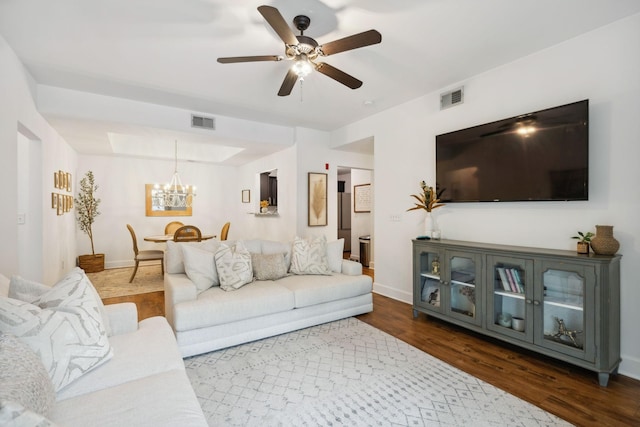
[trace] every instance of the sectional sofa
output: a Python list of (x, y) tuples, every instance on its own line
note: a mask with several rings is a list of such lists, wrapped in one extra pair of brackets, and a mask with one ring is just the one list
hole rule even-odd
[[(168, 242), (165, 254), (165, 315), (173, 329), (182, 355), (186, 357), (372, 311), (372, 278), (362, 274), (362, 264), (342, 259), (344, 239), (328, 242), (321, 238), (303, 239), (297, 238), (292, 242), (280, 242), (264, 240), (250, 240), (234, 242), (211, 241), (187, 243)], [(225, 284), (225, 276), (232, 276), (231, 284)]]

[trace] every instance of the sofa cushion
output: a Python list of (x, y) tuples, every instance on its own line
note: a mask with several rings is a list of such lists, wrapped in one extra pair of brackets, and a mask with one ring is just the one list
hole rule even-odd
[(251, 262), (251, 253), (244, 247), (243, 243), (238, 241), (233, 248), (223, 243), (215, 254), (215, 262), (221, 288), (226, 291), (235, 291), (253, 280), (253, 272)]
[(182, 247), (185, 272), (195, 285), (199, 293), (213, 286), (218, 286), (220, 283), (215, 264), (214, 253), (194, 246), (184, 245)]
[(276, 280), (286, 276), (287, 274), (287, 268), (285, 260), (285, 254), (281, 253), (269, 254), (259, 254), (251, 253), (251, 261), (254, 278), (257, 280)]
[(60, 391), (57, 396), (58, 401), (112, 387), (141, 378), (172, 370), (184, 369), (182, 358), (176, 344), (175, 337), (172, 330), (164, 317), (157, 316), (142, 320), (135, 332), (110, 337), (114, 355), (110, 362), (103, 365), (86, 374), (67, 387)]
[(290, 272), (299, 275), (325, 275), (332, 274), (327, 259), (327, 254), (326, 239), (324, 236), (305, 239), (296, 236), (293, 243), (292, 250), (292, 256)]
[(179, 242), (167, 241), (164, 259), (164, 265), (165, 273), (170, 274), (176, 274), (185, 273), (183, 258), (183, 246), (192, 246), (215, 253), (220, 245), (220, 241), (213, 239), (199, 242)]
[(9, 298), (0, 298), (0, 330), (14, 334), (39, 355), (53, 382), (54, 388), (58, 391), (73, 381), (111, 358), (112, 352), (97, 302), (92, 292), (92, 286), (84, 274), (79, 274), (75, 269), (67, 277), (36, 299), (33, 304)]
[(342, 268), (342, 262), (343, 258), (344, 246), (345, 239), (342, 238), (337, 240), (327, 243), (327, 260), (329, 267), (332, 272), (340, 273)]
[(295, 297), (295, 308), (300, 308), (333, 301), (350, 298), (369, 293), (372, 291), (372, 279), (368, 276), (349, 276), (341, 274), (335, 274), (329, 277), (325, 276), (310, 275), (304, 276), (289, 276), (279, 280), (278, 283), (292, 291)]
[[(105, 427), (126, 426), (181, 427), (185, 426), (194, 427), (207, 427), (206, 420), (184, 369), (176, 369), (140, 378), (105, 389), (57, 402), (52, 411), (49, 419), (63, 427)], [(136, 365), (144, 364), (144, 359), (138, 359)]]
[(273, 281), (254, 281), (233, 292), (226, 292), (218, 287), (213, 287), (198, 295), (197, 300), (182, 302), (174, 306), (174, 328), (177, 332), (228, 323), (294, 309), (294, 295), (290, 290)]
[(18, 403), (29, 410), (46, 417), (55, 400), (55, 394), (52, 382), (40, 358), (24, 343), (12, 335), (0, 332), (0, 401), (10, 401)]

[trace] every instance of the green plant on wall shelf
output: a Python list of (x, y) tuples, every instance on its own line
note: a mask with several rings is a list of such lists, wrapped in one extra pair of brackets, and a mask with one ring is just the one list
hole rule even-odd
[(74, 202), (75, 204), (77, 221), (81, 230), (89, 236), (91, 244), (92, 255), (95, 255), (93, 235), (92, 230), (92, 226), (95, 221), (95, 219), (100, 213), (98, 209), (101, 199), (95, 198), (95, 193), (98, 189), (98, 186), (95, 181), (92, 171), (88, 171), (80, 182), (80, 188), (77, 197)]

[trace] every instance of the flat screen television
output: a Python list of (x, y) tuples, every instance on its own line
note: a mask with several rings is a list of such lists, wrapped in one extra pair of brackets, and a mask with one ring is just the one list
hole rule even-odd
[(555, 201), (588, 200), (588, 99), (578, 102), (534, 112), (436, 136), (436, 187), (442, 202), (530, 201)]

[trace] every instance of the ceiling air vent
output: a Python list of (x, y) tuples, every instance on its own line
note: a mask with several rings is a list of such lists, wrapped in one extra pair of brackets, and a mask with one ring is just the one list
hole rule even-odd
[(192, 114), (191, 117), (191, 127), (211, 130), (215, 130), (215, 120), (213, 117), (209, 117), (199, 116)]
[(461, 87), (448, 92), (441, 94), (440, 103), (440, 108), (441, 110), (464, 103), (464, 89), (465, 88)]

